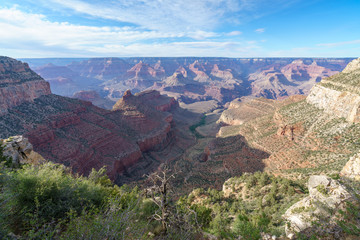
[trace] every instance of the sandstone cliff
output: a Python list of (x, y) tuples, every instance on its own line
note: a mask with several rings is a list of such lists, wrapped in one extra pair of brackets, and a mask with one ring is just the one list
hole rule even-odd
[(355, 60), (348, 65), (343, 72), (326, 79), (324, 79), (318, 84), (312, 88), (310, 93), (307, 98), (307, 102), (321, 109), (328, 113), (337, 117), (341, 117), (345, 118), (348, 122), (360, 122), (360, 114), (359, 110), (360, 104), (360, 68), (359, 61), (360, 63), (360, 58)]
[(28, 65), (14, 59), (6, 57), (0, 57), (0, 115), (5, 114), (9, 108), (20, 105), (25, 102), (33, 102), (37, 98), (41, 96), (51, 94), (49, 83), (48, 83), (30, 69)]

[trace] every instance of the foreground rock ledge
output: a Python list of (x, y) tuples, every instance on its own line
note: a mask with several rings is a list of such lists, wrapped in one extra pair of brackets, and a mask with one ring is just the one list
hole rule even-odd
[(296, 203), (287, 210), (283, 216), (287, 223), (285, 228), (286, 236), (291, 239), (294, 239), (296, 233), (300, 232), (304, 233), (312, 231), (314, 226), (313, 223), (316, 222), (324, 223), (327, 225), (326, 232), (336, 236), (337, 227), (336, 229), (336, 214), (340, 209), (344, 209), (347, 201), (354, 201), (354, 198), (347, 188), (338, 181), (323, 175), (316, 175), (310, 177), (308, 182), (309, 196)]

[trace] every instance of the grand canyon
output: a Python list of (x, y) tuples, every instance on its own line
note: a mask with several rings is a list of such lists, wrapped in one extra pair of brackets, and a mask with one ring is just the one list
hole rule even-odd
[(84, 0), (1, 0), (0, 8), (0, 239), (12, 240), (250, 240), (360, 240), (360, 62), (359, 1), (241, 0), (118, 0), (114, 1)]
[[(360, 103), (357, 86), (360, 59), (208, 59), (204, 58), (136, 59), (105, 58), (84, 60), (61, 66), (55, 66), (50, 59), (42, 59), (43, 66), (35, 66), (37, 61), (29, 59), (29, 64), (7, 57), (0, 57), (1, 99), (0, 136), (5, 144), (5, 152), (18, 162), (29, 162), (41, 164), (48, 161), (64, 165), (78, 175), (91, 177), (94, 171), (106, 168), (106, 176), (119, 186), (125, 184), (146, 186), (148, 180), (145, 176), (166, 166), (177, 173), (173, 185), (176, 190), (175, 199), (187, 194), (190, 200), (199, 205), (214, 193), (200, 189), (212, 188), (222, 194), (221, 202), (228, 201), (234, 196), (245, 199), (250, 197), (239, 191), (249, 184), (247, 179), (256, 176), (261, 172), (274, 175), (278, 179), (291, 179), (295, 193), (294, 197), (286, 195), (275, 200), (282, 206), (288, 201), (295, 204), (283, 214), (273, 219), (283, 218), (289, 223), (285, 228), (286, 235), (291, 238), (298, 232), (304, 233), (314, 226), (306, 224), (303, 215), (296, 213), (294, 209), (306, 207), (319, 211), (313, 201), (321, 201), (333, 210), (338, 208), (318, 196), (320, 181), (327, 181), (348, 200), (352, 198), (351, 190), (345, 189), (337, 182), (326, 177), (340, 173), (347, 178), (356, 178), (360, 173), (357, 169), (358, 134), (360, 133), (358, 108)], [(309, 179), (309, 197), (299, 200), (305, 193), (301, 186), (301, 179)], [(340, 206), (346, 204), (330, 191), (325, 189)], [(21, 156), (20, 152), (27, 153), (29, 157)], [(211, 201), (209, 210), (215, 207)], [(331, 231), (337, 232), (335, 224)], [(253, 195), (249, 204), (256, 199)], [(12, 148), (19, 146), (18, 151)]]

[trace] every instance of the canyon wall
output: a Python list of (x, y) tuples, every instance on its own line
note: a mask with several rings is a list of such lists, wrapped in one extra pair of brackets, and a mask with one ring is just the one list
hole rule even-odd
[(328, 113), (336, 116), (345, 118), (348, 122), (359, 122), (360, 120), (360, 58), (353, 61), (345, 68), (343, 72), (337, 74), (329, 78), (324, 79), (312, 88), (306, 101), (323, 110)]
[[(177, 107), (175, 99), (160, 95), (157, 91), (150, 91), (133, 95), (128, 91), (119, 101), (113, 111), (106, 110), (95, 106), (88, 102), (51, 94), (48, 83), (43, 80), (29, 69), (27, 65), (13, 59), (2, 57), (0, 61), (8, 63), (0, 65), (0, 77), (1, 81), (0, 92), (9, 93), (1, 96), (6, 104), (0, 105), (3, 114), (0, 118), (0, 138), (16, 135), (22, 135), (29, 139), (35, 150), (46, 159), (69, 166), (76, 172), (80, 174), (88, 174), (92, 168), (100, 168), (106, 165), (110, 178), (115, 179), (143, 158), (143, 153), (156, 149), (160, 149), (167, 145), (173, 136), (171, 132), (173, 123), (172, 114), (167, 112)], [(9, 91), (11, 87), (21, 88), (19, 94)], [(26, 90), (26, 95), (20, 92)], [(17, 102), (12, 101), (13, 97)], [(27, 88), (23, 86), (32, 86)]]
[(51, 94), (50, 87), (49, 83), (44, 80), (38, 75), (30, 69), (28, 65), (10, 58), (0, 57), (0, 115), (5, 114), (9, 108), (20, 105), (22, 103), (30, 101), (32, 102), (35, 99), (43, 95)]

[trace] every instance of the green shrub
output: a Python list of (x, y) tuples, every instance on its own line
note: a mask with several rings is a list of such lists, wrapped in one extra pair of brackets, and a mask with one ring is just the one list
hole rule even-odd
[(251, 222), (247, 216), (241, 214), (239, 215), (238, 215), (234, 222), (233, 227), (233, 232), (237, 235), (235, 236), (240, 236), (244, 239), (251, 240), (257, 240), (261, 238), (261, 234), (260, 230), (256, 225)]
[(207, 228), (209, 225), (212, 219), (211, 215), (212, 211), (212, 210), (204, 206), (194, 204), (194, 205), (190, 206), (192, 207), (190, 208), (196, 212), (197, 221), (201, 226), (203, 228)]
[(6, 219), (12, 231), (17, 232), (32, 229), (31, 222), (37, 219), (37, 224), (48, 223), (52, 221), (65, 218), (70, 211), (74, 211), (79, 213), (84, 209), (94, 206), (99, 207), (104, 204), (114, 191), (113, 187), (105, 187), (99, 183), (93, 181), (84, 177), (73, 177), (64, 166), (50, 163), (48, 163), (38, 166), (25, 166), (21, 169), (7, 172), (3, 184), (3, 193), (0, 197), (1, 205), (1, 212), (9, 213)]
[(69, 215), (70, 220), (65, 231), (61, 235), (60, 239), (66, 240), (71, 239), (85, 240), (90, 239), (106, 239), (110, 240), (127, 239), (142, 239), (146, 229), (145, 227), (146, 221), (137, 221), (140, 219), (138, 210), (141, 202), (139, 198), (137, 201), (129, 203), (127, 208), (124, 208), (122, 199), (116, 198), (111, 200), (107, 207), (100, 211), (97, 209), (85, 210), (79, 215), (74, 212), (70, 212)]

